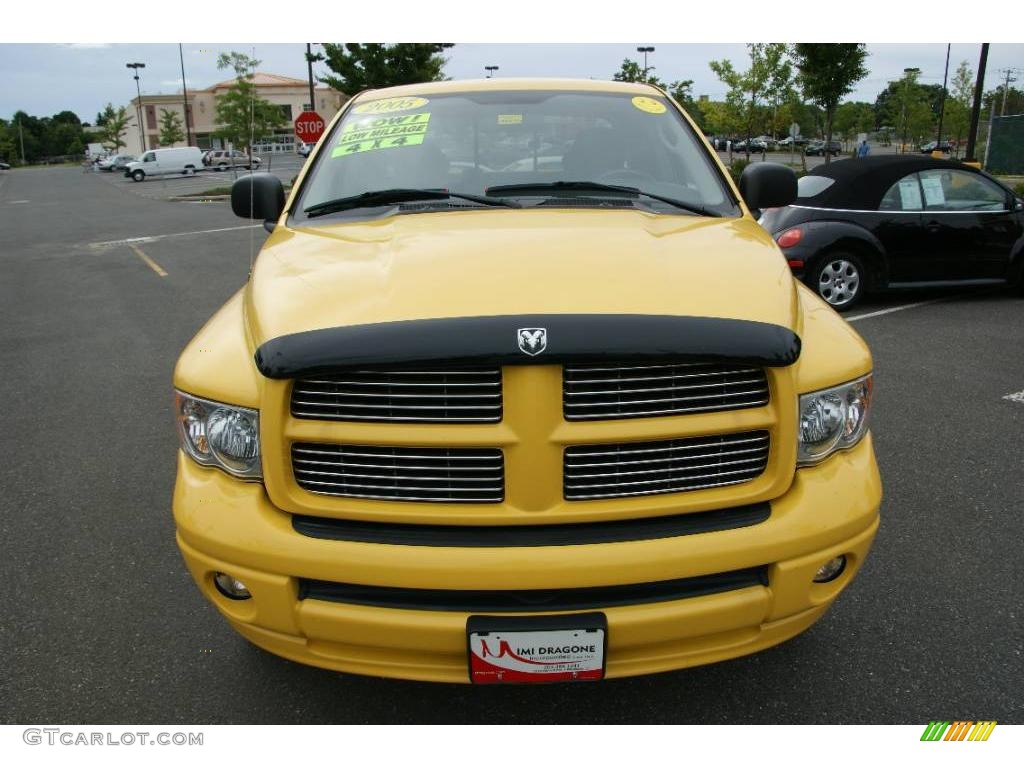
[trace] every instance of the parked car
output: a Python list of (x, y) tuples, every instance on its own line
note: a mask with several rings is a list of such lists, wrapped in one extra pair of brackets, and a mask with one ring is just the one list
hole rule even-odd
[(4, 162), (0, 162), (0, 170), (10, 170), (10, 165)]
[[(750, 141), (750, 152), (764, 152), (768, 150), (768, 145), (760, 139), (752, 138)], [(733, 145), (733, 152), (745, 152), (747, 148), (747, 144), (746, 140), (742, 140)]]
[(124, 171), (128, 163), (135, 160), (135, 156), (126, 154), (118, 154), (109, 156), (98, 161), (97, 168), (102, 171), (111, 172), (118, 170)]
[(260, 157), (253, 155), (250, 164), (250, 159), (248, 154), (239, 150), (216, 150), (209, 153), (209, 157), (204, 159), (204, 164), (211, 169), (218, 171), (224, 171), (231, 167), (259, 168), (262, 162)]
[(787, 136), (777, 142), (779, 147), (789, 148), (794, 145), (797, 146), (803, 146), (808, 144), (808, 139), (801, 136), (793, 137)]
[[(232, 210), (272, 230), (242, 289), (200, 330), (178, 359), (173, 378), (179, 441), (173, 511), (179, 547), (199, 590), (249, 641), (293, 660), (351, 673), (462, 683), (565, 682), (652, 673), (745, 655), (782, 642), (812, 625), (853, 579), (877, 531), (881, 487), (867, 426), (872, 387), (870, 355), (856, 331), (795, 280), (748, 210), (792, 203), (797, 181), (791, 168), (756, 162), (742, 172), (745, 202), (683, 113), (659, 89), (640, 83), (531, 79), (431, 83), (360, 92), (323, 140), (333, 151), (314, 153), (301, 186), (288, 197), (274, 174), (248, 174), (232, 185)], [(571, 135), (559, 170), (505, 172), (506, 138), (521, 139), (524, 125), (540, 137), (536, 149)], [(452, 172), (453, 159), (474, 163), (473, 173)]]
[(820, 140), (811, 142), (806, 147), (805, 154), (809, 156), (826, 156), (824, 155), (839, 156), (842, 152), (842, 144), (838, 141), (830, 141), (826, 149), (826, 143)]
[(934, 151), (938, 151), (949, 154), (952, 148), (948, 141), (942, 141), (941, 143), (934, 141), (919, 146), (919, 151), (923, 154), (929, 154)]
[(296, 153), (302, 157), (307, 158), (312, 151), (315, 145), (313, 144), (309, 144), (300, 141), (296, 145)]
[(1024, 266), (1024, 203), (1013, 191), (983, 172), (960, 163), (913, 155), (879, 155), (839, 161), (814, 169), (799, 180), (797, 204), (765, 212), (760, 221), (778, 243), (795, 274), (837, 310), (854, 306), (868, 291), (913, 284), (983, 280), (1020, 283)]
[(197, 147), (182, 147), (178, 148), (162, 148), (146, 151), (136, 161), (128, 162), (125, 167), (125, 176), (130, 177), (137, 182), (143, 181), (148, 177), (163, 176), (175, 174), (190, 175), (202, 168), (202, 151)]

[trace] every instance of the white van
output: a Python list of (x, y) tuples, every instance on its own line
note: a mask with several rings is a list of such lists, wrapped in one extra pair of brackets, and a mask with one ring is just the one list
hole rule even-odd
[(133, 178), (137, 182), (142, 182), (146, 177), (174, 174), (193, 175), (198, 169), (203, 169), (202, 158), (203, 151), (196, 147), (183, 147), (181, 148), (168, 148), (148, 150), (139, 157), (137, 161), (128, 164), (125, 170), (125, 175)]

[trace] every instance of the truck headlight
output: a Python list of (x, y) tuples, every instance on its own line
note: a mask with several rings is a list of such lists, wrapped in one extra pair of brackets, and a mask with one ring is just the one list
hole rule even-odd
[(818, 463), (837, 451), (851, 447), (861, 440), (866, 431), (872, 397), (873, 377), (869, 374), (856, 380), (831, 388), (801, 395), (799, 400), (798, 447), (798, 466), (806, 466)]
[(255, 410), (198, 398), (175, 391), (175, 415), (182, 449), (199, 464), (218, 467), (237, 477), (248, 479), (262, 479), (259, 440), (259, 413)]

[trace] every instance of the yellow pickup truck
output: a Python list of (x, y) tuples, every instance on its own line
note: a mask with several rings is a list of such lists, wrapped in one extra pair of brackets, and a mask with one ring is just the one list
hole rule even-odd
[(176, 363), (174, 382), (180, 446), (173, 506), (179, 547), (199, 589), (239, 633), (263, 649), (306, 664), (366, 675), (479, 684), (594, 680), (666, 671), (741, 656), (778, 644), (813, 624), (857, 574), (878, 527), (881, 486), (868, 427), (873, 367), (867, 346), (844, 320), (793, 277), (779, 249), (750, 212), (791, 203), (797, 191), (793, 171), (770, 163), (752, 164), (736, 186), (692, 121), (667, 94), (649, 85), (595, 81), (491, 79), (403, 86), (359, 94), (333, 119), (286, 199), (279, 179), (263, 172), (239, 178), (232, 191), (232, 209), (271, 230), (245, 286), (200, 330)]

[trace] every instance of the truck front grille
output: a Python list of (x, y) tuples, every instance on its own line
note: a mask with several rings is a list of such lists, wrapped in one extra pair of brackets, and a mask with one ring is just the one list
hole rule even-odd
[(503, 455), (500, 449), (392, 447), (306, 443), (297, 443), (292, 446), (292, 465), (297, 484), (303, 489), (314, 493), (355, 498), (419, 502), (474, 503), (500, 503), (504, 497), (504, 468)]
[(564, 452), (564, 496), (567, 501), (649, 495), (688, 491), (744, 483), (761, 475), (766, 468), (769, 452), (769, 433), (764, 431), (650, 442), (577, 446), (567, 447)]
[(721, 411), (763, 406), (769, 402), (769, 388), (764, 371), (759, 368), (732, 364), (667, 362), (638, 365), (565, 366), (563, 376), (563, 399), (564, 415), (567, 420), (590, 420), (653, 417), (692, 413)]
[(383, 422), (473, 423), (500, 422), (502, 417), (502, 381), (500, 367), (433, 367), (429, 369), (401, 368), (359, 369), (295, 380), (291, 395), (291, 414), (299, 418), (338, 421)]

